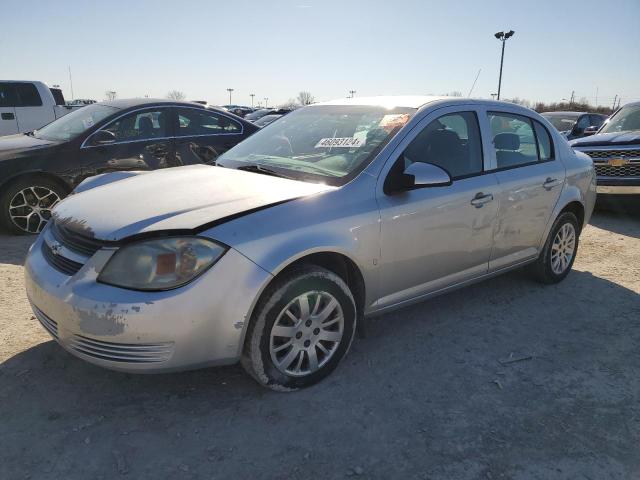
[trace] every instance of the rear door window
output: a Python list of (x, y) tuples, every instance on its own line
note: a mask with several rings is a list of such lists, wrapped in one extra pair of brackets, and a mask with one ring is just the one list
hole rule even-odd
[(532, 120), (527, 117), (518, 114), (489, 112), (488, 117), (491, 130), (493, 143), (496, 154), (497, 168), (499, 169), (519, 166), (533, 163), (538, 161), (538, 147), (532, 124)]
[(31, 83), (16, 83), (17, 102), (16, 107), (25, 107), (42, 106), (42, 100), (38, 91), (36, 87)]
[(242, 132), (242, 126), (234, 120), (218, 113), (201, 109), (177, 108), (178, 118), (177, 136), (183, 137), (188, 136), (214, 135), (227, 134), (238, 134)]

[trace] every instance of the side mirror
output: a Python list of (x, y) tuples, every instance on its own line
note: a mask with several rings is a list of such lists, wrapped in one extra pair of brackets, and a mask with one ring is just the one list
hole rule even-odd
[(389, 177), (384, 189), (386, 194), (392, 194), (421, 188), (432, 187), (447, 186), (451, 184), (452, 180), (448, 173), (443, 169), (433, 164), (420, 162), (416, 162), (411, 164), (401, 173)]
[(92, 135), (91, 140), (91, 145), (96, 146), (112, 144), (116, 141), (116, 137), (114, 133), (110, 131), (106, 130), (99, 130)]
[(451, 184), (451, 177), (445, 170), (440, 167), (433, 164), (420, 162), (415, 162), (408, 166), (404, 171), (404, 175), (410, 177), (412, 185), (412, 188), (417, 188), (441, 186), (447, 186)]
[(598, 131), (599, 127), (595, 126), (590, 126), (586, 128), (583, 133), (584, 136), (588, 136), (593, 135)]
[(581, 135), (584, 133), (584, 129), (583, 129), (579, 127), (577, 121), (573, 126), (571, 132), (572, 135), (577, 136)]

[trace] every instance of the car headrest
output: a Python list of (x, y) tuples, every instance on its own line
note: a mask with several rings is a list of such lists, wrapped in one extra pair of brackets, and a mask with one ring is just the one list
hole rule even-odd
[(146, 134), (154, 132), (153, 131), (153, 125), (152, 120), (148, 117), (140, 117), (139, 120), (139, 131)]
[(494, 137), (494, 145), (497, 150), (508, 150), (515, 151), (519, 150), (520, 146), (520, 139), (518, 135), (511, 133), (500, 133)]

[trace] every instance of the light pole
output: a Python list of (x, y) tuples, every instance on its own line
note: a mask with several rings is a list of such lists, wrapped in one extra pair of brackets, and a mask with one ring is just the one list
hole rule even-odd
[(264, 97), (265, 103), (265, 108), (268, 108), (268, 97)]
[(232, 88), (228, 88), (226, 89), (229, 93), (229, 105), (231, 105), (232, 92), (235, 90)]
[(500, 100), (501, 86), (502, 75), (504, 55), (505, 44), (506, 40), (513, 36), (515, 32), (511, 30), (507, 32), (498, 32), (494, 34), (495, 38), (502, 42), (502, 48), (500, 68), (499, 81), (497, 96), (497, 100)]
[(250, 96), (252, 100), (251, 101), (251, 108), (254, 108), (254, 100), (255, 94), (253, 93), (251, 93)]
[(349, 90), (350, 96), (350, 98), (353, 98), (356, 92), (356, 90)]

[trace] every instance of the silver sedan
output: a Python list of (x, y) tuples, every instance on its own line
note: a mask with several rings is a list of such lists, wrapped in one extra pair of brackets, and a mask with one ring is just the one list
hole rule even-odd
[(591, 159), (573, 150), (548, 122), (533, 111), (508, 103), (436, 97), (378, 97), (348, 99), (304, 107), (274, 122), (218, 158), (217, 166), (189, 166), (123, 176), (111, 173), (88, 179), (56, 207), (52, 219), (32, 247), (26, 262), (26, 289), (37, 319), (65, 349), (84, 360), (112, 369), (135, 372), (157, 372), (239, 362), (259, 383), (279, 391), (311, 386), (333, 371), (349, 349), (358, 323), (368, 316), (382, 313), (527, 265), (538, 280), (550, 284), (561, 281), (572, 269), (581, 230), (591, 217), (596, 195), (596, 179)]

